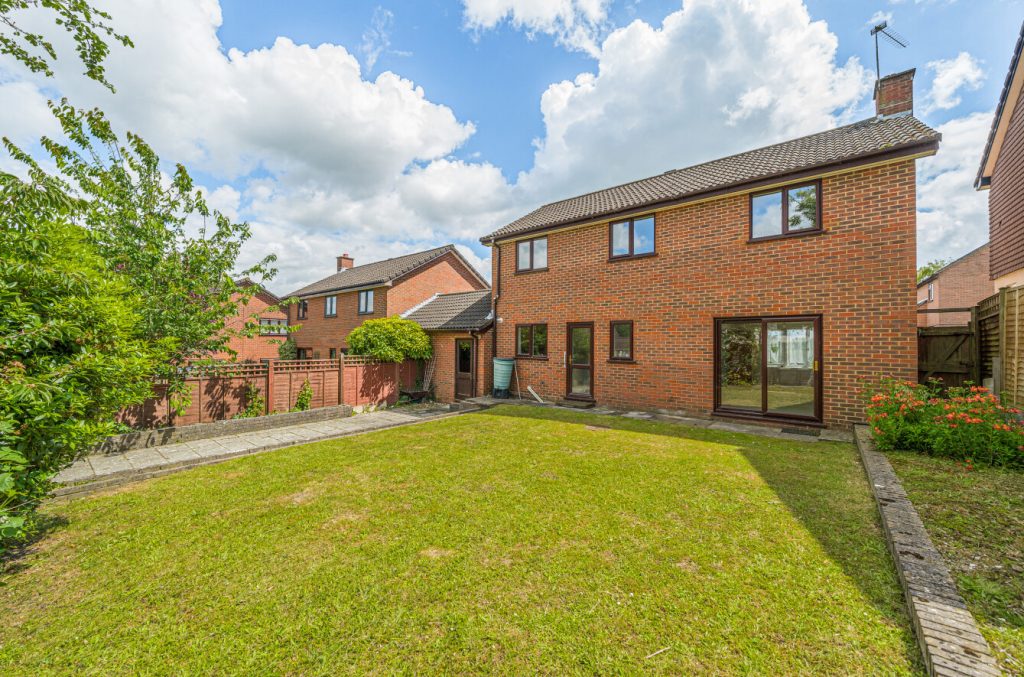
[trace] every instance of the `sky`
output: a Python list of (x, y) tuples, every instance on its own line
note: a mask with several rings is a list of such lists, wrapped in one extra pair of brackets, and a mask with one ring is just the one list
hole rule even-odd
[[(883, 42), (880, 52), (882, 75), (915, 67), (915, 114), (944, 135), (939, 154), (918, 163), (918, 263), (962, 255), (987, 240), (987, 194), (973, 191), (973, 181), (1024, 12), (1024, 0), (422, 0), (363, 2), (352, 0), (97, 0), (117, 29), (133, 38), (134, 49), (113, 46), (106, 68), (116, 94), (81, 76), (81, 65), (62, 39), (54, 78), (32, 75), (17, 63), (0, 58), (0, 133), (36, 154), (40, 136), (60, 134), (45, 102), (64, 95), (79, 107), (99, 106), (119, 130), (137, 132), (153, 146), (169, 171), (182, 162), (207, 194), (212, 206), (251, 225), (253, 237), (243, 248), (241, 266), (275, 253), (279, 272), (267, 287), (281, 295), (335, 272), (335, 256), (347, 251), (358, 265), (451, 242), (489, 278), (490, 252), (478, 239), (541, 204), (872, 117), (875, 53), (869, 27), (884, 19), (910, 43), (904, 50)], [(22, 172), (15, 161), (0, 156), (0, 170)]]

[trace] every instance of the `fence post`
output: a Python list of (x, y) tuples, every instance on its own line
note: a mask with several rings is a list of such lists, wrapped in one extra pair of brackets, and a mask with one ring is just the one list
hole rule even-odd
[(982, 386), (982, 361), (981, 332), (978, 319), (978, 307), (976, 304), (971, 310), (971, 318), (970, 323), (972, 331), (972, 337), (974, 342), (973, 349), (973, 358), (974, 366), (972, 375), (975, 386)]
[(337, 402), (338, 406), (344, 404), (343, 398), (344, 394), (344, 372), (345, 356), (342, 352), (338, 358), (338, 381)]
[(273, 407), (274, 371), (276, 360), (270, 359), (266, 362), (267, 368), (265, 379), (266, 413), (268, 415), (272, 413)]

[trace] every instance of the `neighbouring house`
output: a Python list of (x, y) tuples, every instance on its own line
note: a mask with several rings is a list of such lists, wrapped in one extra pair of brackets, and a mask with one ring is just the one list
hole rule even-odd
[(400, 315), (439, 293), (485, 290), (489, 285), (452, 244), (433, 249), (358, 266), (348, 254), (337, 257), (337, 273), (290, 293), (289, 298), (297, 296), (298, 302), (288, 307), (289, 322), (300, 327), (291, 333), (299, 352), (299, 359), (335, 358), (347, 351), (346, 339), (349, 332), (365, 320)]
[(998, 103), (975, 183), (976, 190), (989, 190), (989, 221), (990, 271), (993, 292), (1005, 287), (1014, 287), (1024, 285), (1024, 106), (1021, 101), (1024, 84), (1024, 68), (1020, 68), (1024, 37), (1023, 24)]
[(405, 318), (417, 321), (431, 337), (434, 356), (434, 364), (432, 385), (435, 399), (443, 403), (488, 394), (491, 388), (493, 354), (489, 331), (493, 322), (490, 288), (474, 291), (438, 294), (404, 314)]
[(282, 300), (248, 278), (236, 280), (236, 285), (243, 287), (259, 287), (247, 303), (243, 303), (240, 293), (232, 296), (238, 308), (237, 314), (226, 321), (225, 327), (234, 332), (241, 331), (249, 321), (257, 320), (259, 324), (259, 333), (253, 336), (232, 335), (228, 345), (236, 354), (225, 351), (213, 355), (216, 360), (255, 361), (278, 358), (278, 348), (281, 342), (287, 338), (288, 317), (284, 309), (277, 309)]
[(841, 427), (863, 420), (862, 386), (883, 375), (916, 380), (916, 159), (935, 154), (942, 136), (913, 116), (913, 70), (885, 77), (875, 84), (876, 116), (850, 125), (545, 205), (480, 239), (492, 248), (493, 324), (491, 336), (496, 356), (516, 359), (519, 387), (530, 387), (548, 399)]
[(971, 321), (971, 312), (936, 312), (957, 308), (971, 308), (992, 294), (992, 284), (989, 271), (989, 245), (986, 243), (950, 263), (918, 283), (917, 287), (918, 327), (937, 326), (965, 326)]

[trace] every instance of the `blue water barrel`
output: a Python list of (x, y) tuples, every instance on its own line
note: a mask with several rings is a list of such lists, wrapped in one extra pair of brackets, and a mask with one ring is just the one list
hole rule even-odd
[(493, 362), (494, 370), (494, 389), (505, 391), (510, 387), (510, 383), (515, 360), (508, 358), (494, 358)]

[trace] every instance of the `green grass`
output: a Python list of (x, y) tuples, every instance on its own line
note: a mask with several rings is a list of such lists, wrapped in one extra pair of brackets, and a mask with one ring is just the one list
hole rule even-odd
[(255, 674), (418, 673), (620, 673), (903, 674), (920, 672), (920, 663), (862, 470), (851, 445), (776, 440), (669, 424), (537, 408), (508, 406), (453, 418), (253, 456), (141, 483), (111, 493), (48, 506), (49, 516), (62, 522), (5, 576), (0, 592), (0, 661), (8, 674), (241, 673)]
[(957, 581), (958, 587), (994, 650), (1005, 672), (1009, 674), (1024, 674), (1024, 472), (982, 467), (968, 472), (961, 463), (909, 453), (889, 453), (889, 458), (936, 545)]

